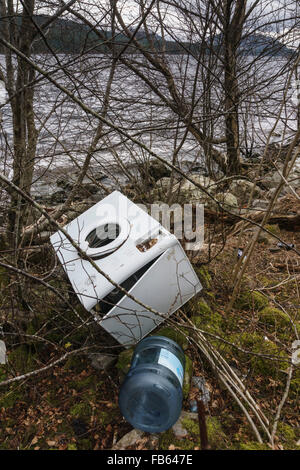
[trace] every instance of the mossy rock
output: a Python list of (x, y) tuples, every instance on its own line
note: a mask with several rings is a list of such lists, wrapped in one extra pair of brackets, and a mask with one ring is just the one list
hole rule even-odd
[(275, 327), (280, 326), (285, 326), (291, 324), (289, 316), (285, 313), (280, 310), (280, 309), (273, 307), (265, 307), (264, 309), (259, 312), (259, 317), (261, 322), (265, 324), (275, 326)]
[(189, 344), (187, 336), (187, 330), (181, 327), (175, 328), (177, 329), (166, 326), (163, 327), (155, 331), (151, 336), (164, 336), (176, 342), (183, 350), (187, 349)]
[(256, 451), (265, 450), (271, 450), (271, 449), (267, 444), (261, 443), (254, 441), (250, 441), (245, 443), (240, 443), (238, 447), (239, 450), (252, 450)]
[(254, 309), (255, 311), (259, 311), (268, 306), (268, 299), (262, 294), (260, 292), (254, 291), (248, 291), (243, 293), (238, 297), (235, 307), (243, 309), (248, 310)]

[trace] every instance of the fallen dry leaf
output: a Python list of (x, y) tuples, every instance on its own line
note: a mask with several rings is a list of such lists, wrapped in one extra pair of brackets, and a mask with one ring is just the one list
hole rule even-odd
[(55, 446), (56, 444), (56, 442), (54, 441), (49, 440), (47, 441), (46, 441), (49, 446)]

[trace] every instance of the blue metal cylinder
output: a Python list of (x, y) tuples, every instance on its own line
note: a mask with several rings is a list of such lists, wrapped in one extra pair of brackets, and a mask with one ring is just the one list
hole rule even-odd
[(185, 365), (185, 357), (181, 348), (177, 343), (170, 339), (162, 336), (153, 336), (143, 339), (137, 346), (133, 355), (130, 368), (121, 387), (119, 395), (119, 407), (125, 419), (136, 428), (147, 432), (156, 433), (164, 431), (170, 428), (179, 418), (182, 407), (182, 398), (183, 400), (182, 388)]

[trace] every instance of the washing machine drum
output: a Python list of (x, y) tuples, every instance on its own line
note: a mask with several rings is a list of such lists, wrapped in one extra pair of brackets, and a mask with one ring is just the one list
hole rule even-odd
[(118, 249), (128, 238), (130, 231), (130, 225), (127, 219), (108, 219), (99, 223), (95, 222), (90, 224), (82, 230), (79, 240), (79, 247), (89, 256), (95, 259), (103, 257), (110, 254)]

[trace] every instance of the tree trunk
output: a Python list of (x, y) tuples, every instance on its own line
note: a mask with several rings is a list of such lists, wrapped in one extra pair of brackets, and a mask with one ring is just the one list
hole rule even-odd
[[(35, 73), (23, 59), (18, 58), (16, 77), (14, 77), (15, 85), (11, 91), (11, 106), (13, 118), (13, 137), (14, 147), (13, 170), (13, 183), (29, 194), (31, 189), (36, 151), (37, 133), (35, 128), (33, 106), (34, 90), (33, 86), (27, 86), (34, 78)], [(17, 37), (17, 41), (19, 49), (22, 53), (29, 57), (31, 53), (31, 48), (34, 30), (34, 26), (30, 18), (33, 14), (34, 8), (34, 0), (28, 0), (23, 10), (21, 24)], [(19, 244), (19, 240), (22, 228), (26, 222), (28, 214), (28, 203), (19, 196), (14, 193), (11, 198), (11, 204), (9, 216), (9, 231), (14, 233), (15, 246)], [(10, 32), (15, 27), (13, 23), (14, 18), (11, 18), (10, 27)]]

